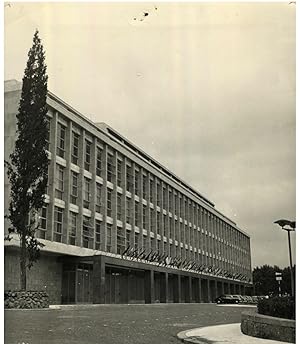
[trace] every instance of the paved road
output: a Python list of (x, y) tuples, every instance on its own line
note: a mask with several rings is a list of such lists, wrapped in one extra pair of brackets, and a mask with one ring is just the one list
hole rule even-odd
[(100, 305), (75, 309), (59, 310), (5, 310), (5, 344), (133, 344), (179, 344), (176, 334), (181, 331), (198, 327), (220, 324), (239, 322), (241, 312), (248, 307), (220, 307), (213, 304), (156, 304), (152, 305)]

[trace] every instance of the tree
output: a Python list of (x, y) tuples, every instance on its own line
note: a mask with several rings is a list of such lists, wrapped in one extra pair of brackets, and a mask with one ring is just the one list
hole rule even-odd
[[(283, 294), (287, 293), (291, 295), (291, 286), (290, 269), (289, 267), (281, 269), (277, 266), (272, 267), (268, 265), (264, 265), (260, 267), (256, 267), (253, 271), (253, 282), (255, 290), (255, 295), (277, 295), (279, 292), (279, 287), (278, 282), (276, 279), (275, 272), (282, 272), (281, 289), (281, 293)], [(293, 270), (295, 276), (295, 267), (294, 265)]]
[(20, 240), (20, 280), (21, 290), (26, 290), (26, 269), (31, 268), (34, 262), (38, 260), (40, 253), (40, 248), (44, 245), (35, 238), (35, 234), (39, 226), (38, 213), (43, 206), (48, 177), (48, 158), (46, 150), (49, 131), (46, 115), (47, 111), (46, 96), (47, 98), (47, 84), (48, 78), (46, 74), (45, 55), (37, 29), (33, 38), (33, 44), (28, 54), (28, 61), (24, 72), (21, 96), (17, 116), (17, 136), (14, 150), (10, 155), (10, 161), (6, 161), (7, 172), (11, 187), (10, 196), (10, 202), (7, 217), (11, 225), (8, 230), (9, 234), (14, 233), (18, 233)]

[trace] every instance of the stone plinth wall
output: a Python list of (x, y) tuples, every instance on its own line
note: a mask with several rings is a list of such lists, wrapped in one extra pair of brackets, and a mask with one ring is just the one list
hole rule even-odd
[[(27, 290), (45, 291), (49, 296), (49, 300), (50, 304), (61, 304), (62, 280), (62, 263), (58, 261), (56, 256), (52, 256), (41, 253), (40, 259), (35, 263), (31, 269), (27, 269)], [(16, 249), (5, 248), (5, 257), (4, 290), (16, 291), (20, 291), (20, 271), (19, 254)]]
[(243, 312), (241, 320), (241, 330), (244, 334), (255, 337), (295, 343), (295, 321), (287, 319), (273, 317), (259, 314), (255, 312)]
[(6, 291), (4, 294), (4, 304), (5, 308), (25, 308), (29, 309), (36, 308), (48, 308), (49, 306), (49, 298), (47, 293), (43, 291)]

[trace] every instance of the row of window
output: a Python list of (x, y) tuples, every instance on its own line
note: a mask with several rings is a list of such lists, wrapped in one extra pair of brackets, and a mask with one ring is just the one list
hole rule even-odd
[[(83, 216), (82, 225), (82, 243), (83, 247), (94, 249), (100, 249), (100, 237), (101, 221), (96, 220), (94, 225), (89, 217)], [(53, 240), (57, 242), (62, 242), (64, 209), (54, 206), (54, 221)], [(79, 226), (78, 219), (78, 215), (70, 210), (69, 219), (69, 223), (68, 244), (72, 245), (76, 245), (76, 234)], [(125, 250), (125, 245), (128, 245), (130, 241), (130, 235), (131, 231), (126, 231), (126, 237), (123, 229), (117, 226), (117, 253), (121, 253)], [(220, 255), (224, 257), (233, 259), (233, 261), (240, 260), (241, 255), (239, 253), (229, 249), (223, 250), (219, 247), (210, 248), (217, 253), (216, 256)], [(47, 207), (44, 207), (41, 212), (40, 219), (40, 237), (46, 240), (47, 222)], [(106, 250), (111, 253), (111, 233), (112, 225), (107, 223), (107, 243)], [(208, 244), (204, 241), (201, 246), (202, 252), (210, 251)], [(138, 233), (134, 233), (135, 238), (134, 245), (138, 249)], [(147, 236), (143, 236), (143, 247), (146, 247)], [(151, 248), (154, 248), (155, 243), (154, 238), (151, 238)], [(241, 256), (246, 259), (245, 254)], [(197, 239), (196, 235), (193, 239)], [(192, 239), (190, 243), (193, 243)], [(164, 252), (166, 252), (165, 248)]]
[[(162, 182), (146, 171), (135, 168), (133, 163), (128, 160), (123, 159), (119, 154), (107, 152), (107, 163), (105, 169), (107, 180), (146, 200), (155, 205), (158, 206), (196, 226), (201, 223), (206, 227), (213, 225), (216, 227), (220, 222), (220, 227), (226, 228), (226, 231), (231, 231), (230, 226), (187, 198), (181, 193)], [(66, 127), (61, 123), (57, 121), (57, 141), (56, 154), (61, 157), (66, 159)], [(57, 165), (56, 168), (55, 193), (55, 197), (59, 199), (63, 199), (64, 181), (64, 167)], [(71, 162), (77, 165), (79, 164), (79, 155), (80, 135), (74, 131), (71, 131)], [(91, 171), (91, 167), (92, 159), (91, 155), (93, 142), (86, 138), (83, 144), (83, 163), (85, 170)], [(103, 171), (104, 152), (102, 146), (103, 142), (97, 141), (96, 150), (96, 175), (103, 177)], [(90, 208), (91, 198), (91, 182), (89, 178), (84, 178), (83, 187), (83, 204), (85, 208)], [(78, 174), (72, 171), (71, 180), (71, 189), (70, 202), (74, 204), (78, 204)], [(248, 239), (239, 232), (234, 235), (229, 234), (235, 243), (239, 242), (245, 250), (249, 250)], [(96, 186), (96, 211), (100, 213), (101, 201), (101, 187), (98, 183)], [(108, 191), (107, 206), (107, 215), (111, 216), (112, 210), (111, 195)], [(121, 219), (121, 201), (117, 202), (117, 218)], [(131, 210), (129, 206), (126, 209), (126, 222), (130, 223), (130, 214)], [(142, 219), (143, 227), (146, 222), (146, 213), (143, 209)], [(135, 216), (135, 225), (138, 225), (139, 215)], [(126, 179), (122, 179), (124, 167)], [(135, 206), (138, 213), (138, 206)]]
[[(162, 216), (162, 222), (157, 220), (157, 212), (152, 208), (150, 208), (150, 216), (147, 211), (148, 209), (144, 204), (142, 207), (141, 227), (145, 229), (149, 227), (151, 231), (155, 232), (155, 227), (158, 234), (167, 236), (167, 227), (170, 231), (169, 236), (178, 241), (185, 242), (185, 237), (184, 233), (188, 233), (188, 226), (185, 225), (186, 230), (184, 232), (183, 228), (184, 224), (174, 220), (165, 215)], [(63, 199), (64, 185), (64, 169), (61, 165), (57, 164), (56, 169), (55, 197), (59, 199)], [(79, 195), (78, 190), (78, 174), (71, 170), (71, 177), (70, 200), (71, 204), (79, 205), (78, 199)], [(83, 177), (83, 206), (88, 209), (90, 208), (91, 200), (91, 192), (92, 182), (89, 178)], [(96, 183), (95, 211), (101, 213), (102, 198), (101, 185), (102, 184)], [(112, 201), (112, 190), (107, 189), (107, 199), (106, 208), (107, 216), (112, 217), (113, 208)], [(118, 220), (122, 220), (122, 198), (121, 194), (117, 193), (117, 200), (116, 215)], [(126, 198), (126, 222), (131, 224), (132, 212), (131, 199)], [(139, 227), (140, 215), (140, 203), (136, 202), (134, 204), (134, 225)], [(237, 246), (239, 238), (229, 231), (227, 234), (230, 242)], [(224, 230), (215, 228), (216, 238), (221, 236), (224, 237)], [(243, 249), (246, 249), (245, 245), (246, 243), (240, 242), (239, 244), (243, 245)], [(180, 239), (179, 237), (179, 233), (181, 233)], [(191, 238), (194, 234), (190, 234)]]

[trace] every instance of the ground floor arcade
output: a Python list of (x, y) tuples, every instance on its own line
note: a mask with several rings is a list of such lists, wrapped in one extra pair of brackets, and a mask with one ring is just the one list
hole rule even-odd
[[(187, 303), (212, 302), (222, 294), (230, 294), (251, 295), (252, 289), (252, 284), (217, 277), (169, 268), (132, 260), (103, 255), (97, 255), (86, 257), (72, 256), (43, 253), (40, 259), (28, 273), (28, 290), (45, 290), (49, 295), (51, 304), (97, 303), (108, 304), (151, 303)], [(5, 290), (19, 290), (18, 254), (16, 249), (10, 249), (5, 251)]]
[(242, 295), (251, 294), (251, 285), (236, 281), (231, 281), (211, 276), (202, 275), (191, 272), (178, 270), (127, 260), (122, 260), (107, 256), (94, 256), (85, 259), (81, 259), (77, 262), (64, 260), (63, 267), (62, 298), (62, 303), (105, 303), (110, 304), (117, 303), (170, 303), (213, 302), (216, 298), (222, 294), (238, 294)]

